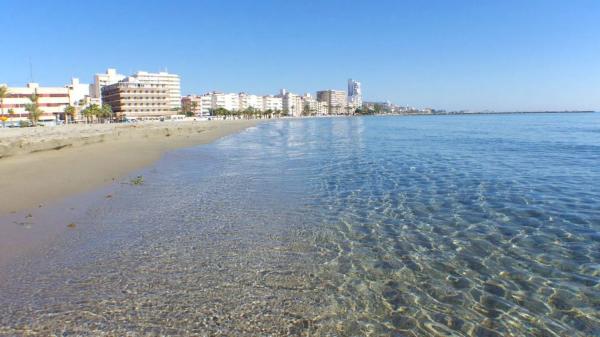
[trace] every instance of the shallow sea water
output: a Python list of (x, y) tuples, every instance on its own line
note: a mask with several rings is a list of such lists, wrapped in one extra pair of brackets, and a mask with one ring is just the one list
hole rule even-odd
[(39, 253), (14, 263), (0, 285), (0, 335), (47, 334), (81, 335), (340, 336), (600, 336), (600, 114), (534, 114), (528, 115), (376, 117), (314, 119), (271, 121), (205, 146), (173, 151), (143, 173), (143, 186), (117, 185), (111, 195), (70, 220), (79, 224)]

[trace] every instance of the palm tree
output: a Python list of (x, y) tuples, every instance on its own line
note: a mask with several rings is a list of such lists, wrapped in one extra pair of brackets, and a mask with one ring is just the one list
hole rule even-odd
[(111, 105), (107, 104), (103, 104), (99, 112), (99, 116), (101, 117), (102, 121), (107, 118), (112, 119), (113, 113)]
[(0, 87), (0, 112), (3, 116), (4, 114), (4, 99), (8, 97), (8, 87), (5, 85), (1, 86)]
[(39, 94), (38, 96), (37, 91), (35, 91), (30, 97), (30, 99), (33, 103), (38, 104), (39, 100)]
[(25, 104), (25, 109), (28, 113), (28, 116), (30, 120), (34, 126), (37, 126), (37, 122), (38, 122), (40, 117), (43, 113), (43, 112), (39, 107), (37, 103), (31, 103), (29, 104)]
[(76, 111), (75, 107), (69, 104), (69, 105), (66, 106), (64, 110), (65, 119), (65, 123), (68, 124), (69, 122), (69, 117), (73, 120), (76, 113)]
[(28, 117), (34, 126), (37, 126), (37, 122), (38, 122), (40, 117), (43, 113), (43, 112), (39, 107), (38, 100), (39, 102), (39, 97), (36, 92), (30, 96), (31, 103), (27, 104), (25, 104), (25, 110), (28, 111), (29, 115)]
[(9, 116), (8, 119), (12, 119), (15, 113), (14, 109), (10, 108), (9, 108), (7, 112)]
[(98, 117), (101, 113), (101, 108), (96, 104), (91, 104), (91, 105), (87, 107), (82, 111), (82, 115), (86, 118), (86, 123), (90, 123), (90, 121), (92, 121), (94, 116)]
[(86, 125), (87, 123), (88, 125), (91, 114), (90, 105), (82, 110), (81, 109), (81, 114), (85, 119)]
[(220, 107), (218, 108), (213, 110), (212, 113), (214, 113), (215, 116), (223, 116), (225, 118), (226, 115), (229, 114), (229, 111), (226, 109), (222, 107)]
[(191, 106), (191, 110), (188, 114), (187, 112), (186, 115), (187, 117), (191, 117), (195, 115), (198, 107), (198, 102), (194, 101), (192, 101)]
[(243, 115), (245, 119), (250, 119), (250, 116), (252, 116), (254, 112), (254, 109), (252, 107), (248, 107), (242, 111), (242, 115)]

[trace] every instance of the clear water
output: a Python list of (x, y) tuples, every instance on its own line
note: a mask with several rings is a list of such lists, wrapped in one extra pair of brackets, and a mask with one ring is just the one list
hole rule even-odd
[(114, 186), (113, 198), (102, 200), (74, 220), (79, 224), (44, 251), (12, 266), (10, 274), (0, 285), (0, 334), (48, 333), (82, 335), (114, 334), (271, 336), (276, 335), (345, 336), (600, 336), (600, 114), (538, 114), (528, 115), (387, 117), (312, 119), (268, 122), (208, 145), (173, 152), (144, 173), (144, 186)]

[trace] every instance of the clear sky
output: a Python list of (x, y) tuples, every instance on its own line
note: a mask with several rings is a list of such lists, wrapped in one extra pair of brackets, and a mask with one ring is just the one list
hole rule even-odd
[(336, 0), (220, 1), (110, 1), (28, 1), (0, 0), (0, 82), (15, 86), (23, 86), (30, 79), (29, 58), (32, 62), (34, 80), (44, 85), (65, 85), (72, 76), (90, 83), (94, 74), (113, 66), (126, 75), (138, 70), (155, 71), (166, 69), (182, 76), (182, 94), (201, 93), (211, 90), (268, 94), (283, 88), (299, 93), (331, 88), (345, 90), (347, 79), (351, 77), (363, 82), (363, 93), (366, 100), (389, 100), (397, 104), (433, 108), (507, 111), (528, 110), (600, 109), (600, 0), (547, 0), (399, 1)]

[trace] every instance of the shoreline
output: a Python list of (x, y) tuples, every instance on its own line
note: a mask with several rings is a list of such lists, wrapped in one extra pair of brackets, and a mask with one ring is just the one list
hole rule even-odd
[(261, 122), (261, 120), (218, 120), (197, 122), (163, 122), (132, 124), (75, 125), (56, 128), (36, 128), (4, 130), (0, 135), (0, 216), (18, 212), (33, 208), (107, 185), (128, 174), (151, 164), (156, 161), (167, 151), (190, 146), (206, 144), (228, 135), (236, 133)]

